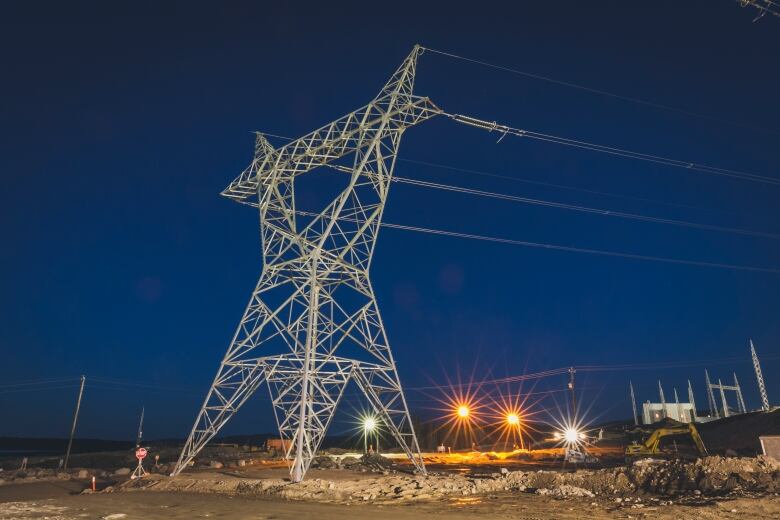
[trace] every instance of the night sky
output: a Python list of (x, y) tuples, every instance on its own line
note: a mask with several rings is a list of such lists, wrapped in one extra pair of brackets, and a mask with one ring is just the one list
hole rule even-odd
[[(0, 10), (0, 234), (0, 435), (66, 436), (80, 374), (88, 376), (78, 436), (133, 439), (140, 406), (146, 405), (146, 437), (185, 437), (262, 268), (256, 210), (220, 197), (219, 192), (250, 162), (256, 130), (295, 138), (369, 102), (415, 44), (700, 114), (693, 116), (517, 75), (427, 52), (419, 60), (415, 90), (447, 110), (532, 130), (778, 178), (780, 20), (769, 16), (751, 24), (754, 13), (729, 0), (683, 2), (580, 2), (434, 3), (134, 2), (7, 2)], [(686, 378), (692, 379), (700, 409), (706, 406), (702, 369), (725, 381), (738, 373), (749, 408), (760, 406), (747, 343), (752, 336), (761, 357), (771, 401), (780, 402), (780, 274), (682, 265), (556, 251), (383, 229), (372, 265), (373, 282), (413, 413), (432, 416), (430, 395), (414, 389), (449, 380), (488, 379), (573, 365), (679, 362), (692, 367), (581, 373), (577, 383), (591, 420), (629, 418), (628, 381), (633, 380), (640, 401), (657, 399), (656, 380), (661, 377), (668, 397), (676, 385), (685, 401)], [(780, 234), (780, 186), (745, 181), (511, 137), (504, 138), (437, 118), (405, 132), (396, 175), (553, 201)], [(395, 184), (384, 216), (387, 222), (552, 244), (698, 261), (780, 268), (780, 240), (588, 215)], [(227, 426), (224, 433), (260, 433), (275, 429), (264, 391)], [(509, 176), (494, 178), (407, 162), (421, 161)], [(559, 390), (566, 384), (563, 376), (537, 382), (534, 392)], [(537, 406), (563, 406), (565, 395), (559, 392)], [(303, 199), (315, 206), (325, 195), (315, 192)], [(63, 378), (69, 381), (27, 385), (21, 383)], [(350, 395), (344, 413), (361, 405)]]

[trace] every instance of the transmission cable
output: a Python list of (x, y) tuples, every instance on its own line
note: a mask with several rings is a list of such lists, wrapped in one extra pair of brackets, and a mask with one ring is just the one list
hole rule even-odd
[[(675, 203), (621, 194), (602, 191), (555, 183), (527, 179), (514, 176), (503, 175), (495, 173), (459, 167), (432, 162), (398, 157), (397, 160), (401, 162), (454, 171), (480, 176), (510, 180), (516, 182), (548, 187), (602, 196), (655, 204), (666, 206), (712, 212), (712, 209), (686, 204)], [(263, 135), (290, 141), (294, 140), (293, 138), (286, 136), (264, 132), (256, 132)]]
[(623, 157), (712, 174), (736, 178), (749, 181), (775, 185), (780, 185), (780, 179), (741, 171), (714, 167), (676, 159), (583, 141), (526, 130), (512, 127), (460, 114), (454, 114), (443, 112), (442, 114), (457, 122), (491, 132), (495, 131), (502, 134), (502, 138), (506, 135), (512, 135), (574, 147)]
[[(563, 251), (633, 259), (694, 266), (780, 274), (780, 268), (743, 265), (680, 259), (596, 249), (534, 242), (521, 240), (458, 232), (383, 222), (379, 225), (388, 228), (461, 238), (513, 245)], [(320, 214), (304, 211), (296, 210), (297, 215), (319, 218)], [(359, 222), (355, 219), (341, 217), (340, 220)]]
[[(414, 179), (398, 176), (393, 176), (392, 181), (399, 183), (490, 198), (554, 208), (633, 220), (713, 231), (752, 236), (767, 238), (776, 240), (780, 238), (780, 234), (698, 223), (674, 219), (670, 219), (645, 215), (550, 201), (500, 193)], [(327, 164), (331, 168), (346, 173), (352, 173), (352, 169), (342, 165)]]
[[(553, 78), (487, 62), (450, 53), (426, 47), (422, 48), (429, 52), (498, 70), (513, 73), (527, 78), (544, 81), (558, 85), (576, 89), (603, 96), (667, 111), (705, 120), (714, 121), (734, 126), (772, 133), (778, 133), (774, 130), (763, 128), (736, 122), (713, 116), (698, 113), (638, 98), (626, 96), (607, 91)], [(756, 5), (752, 1), (751, 4), (762, 9), (767, 9)]]
[(647, 198), (602, 191), (568, 185), (547, 182), (506, 175), (467, 168), (458, 167), (434, 162), (411, 159), (407, 159), (399, 157), (397, 161), (429, 167), (442, 169), (490, 178), (494, 178), (508, 180), (516, 182), (541, 186), (607, 197), (653, 204), (699, 211), (714, 212), (715, 210), (708, 208), (686, 204), (670, 202)]
[(598, 208), (563, 203), (487, 191), (395, 176), (393, 180), (400, 183), (423, 187), (515, 202), (554, 208), (633, 220), (706, 230), (761, 237), (775, 240), (780, 239), (780, 235), (772, 233), (698, 223), (687, 221), (657, 217)]
[[(637, 371), (663, 368), (667, 369), (699, 367), (710, 365), (719, 365), (739, 363), (749, 363), (750, 361), (740, 357), (720, 358), (686, 362), (682, 361), (637, 363), (608, 365), (574, 365), (570, 367), (563, 367), (527, 374), (456, 384), (451, 383), (421, 387), (409, 387), (404, 390), (426, 390), (444, 388), (456, 388), (475, 385), (495, 385), (533, 380), (567, 374), (572, 370), (576, 372), (602, 372)], [(779, 356), (762, 356), (762, 359), (778, 359)]]

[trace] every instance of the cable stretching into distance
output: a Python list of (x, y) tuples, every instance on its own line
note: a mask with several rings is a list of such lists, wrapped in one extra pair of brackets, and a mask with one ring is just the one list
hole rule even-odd
[[(780, 274), (780, 269), (768, 267), (751, 266), (679, 259), (595, 249), (542, 243), (465, 233), (382, 222), (381, 227), (445, 236), (470, 239), (498, 243), (562, 251), (592, 254), (597, 255), (686, 265), (768, 273)], [(305, 216), (316, 217), (320, 214), (303, 211), (297, 211), (294, 213)], [(343, 220), (357, 222), (355, 219), (341, 218)]]
[[(516, 128), (460, 114), (442, 112), (442, 114), (456, 122), (491, 132), (497, 132), (501, 134), (499, 141), (509, 134), (562, 145), (648, 162), (679, 168), (755, 182), (780, 186), (780, 179), (772, 177), (736, 170), (715, 167), (652, 154), (643, 153), (621, 148), (604, 145)], [(294, 139), (287, 137), (269, 133), (259, 132), (264, 135), (290, 140)]]
[(576, 205), (568, 204), (499, 193), (413, 179), (401, 177), (394, 177), (393, 180), (400, 183), (429, 188), (455, 192), (522, 203), (541, 206), (626, 219), (713, 231), (761, 237), (775, 240), (780, 239), (780, 235), (772, 233), (711, 225), (673, 219), (669, 219), (644, 215)]
[[(397, 176), (391, 179), (396, 182), (411, 185), (497, 199), (534, 205), (620, 218), (655, 223), (713, 231), (761, 237), (776, 240), (780, 239), (779, 234), (758, 231), (704, 224), (687, 221), (642, 215), (637, 214), (563, 203), (512, 195), (425, 181)], [(330, 168), (346, 173), (351, 173), (352, 169), (347, 167), (329, 164)]]
[(442, 114), (457, 122), (491, 132), (495, 131), (502, 134), (502, 138), (507, 134), (549, 142), (633, 159), (712, 174), (736, 178), (749, 181), (775, 185), (780, 185), (780, 179), (741, 171), (714, 167), (676, 159), (583, 141), (516, 128), (464, 115), (442, 112)]
[[(436, 386), (412, 387), (405, 387), (406, 391), (465, 387), (475, 385), (494, 385), (540, 379), (560, 375), (568, 374), (572, 368), (576, 372), (606, 372), (642, 370), (665, 368), (682, 368), (699, 367), (709, 365), (720, 365), (747, 362), (751, 362), (743, 358), (722, 358), (685, 362), (681, 361), (671, 362), (655, 362), (628, 364), (604, 365), (576, 365), (569, 367), (563, 367), (532, 373), (466, 383), (449, 383)], [(775, 359), (779, 356), (762, 356), (768, 359)]]
[(636, 201), (664, 206), (696, 210), (697, 211), (714, 212), (715, 210), (708, 208), (686, 204), (669, 202), (652, 199), (597, 190), (541, 181), (526, 179), (518, 177), (483, 171), (441, 164), (428, 161), (400, 158), (399, 156), (398, 161), (413, 164), (459, 172), (479, 176), (502, 179), (511, 181), (577, 192), (626, 200)]
[[(467, 194), (529, 204), (614, 217), (690, 228), (775, 239), (780, 239), (780, 235), (773, 233), (698, 223), (673, 219), (668, 219), (625, 212), (562, 203), (505, 194), (413, 179), (394, 175), (393, 180), (400, 183)], [(451, 169), (468, 173), (481, 174), (486, 173), (462, 169), (421, 161), (406, 160), (406, 162)], [(351, 169), (344, 166), (328, 164), (330, 168), (347, 173), (351, 173)], [(502, 178), (514, 179), (514, 177), (498, 176)]]
[(736, 122), (713, 116), (706, 115), (662, 104), (641, 99), (622, 95), (611, 92), (582, 85), (522, 71), (512, 68), (461, 56), (451, 53), (430, 48), (422, 47), (427, 51), (444, 56), (519, 75), (527, 78), (544, 81), (558, 85), (576, 89), (599, 95), (680, 114), (696, 118), (728, 124), (734, 126), (772, 133), (778, 133), (774, 130), (763, 128)]
[[(617, 198), (627, 200), (632, 200), (666, 206), (697, 210), (700, 211), (713, 211), (712, 209), (651, 199), (589, 189), (566, 185), (526, 179), (477, 170), (469, 169), (436, 163), (428, 161), (409, 159), (399, 157), (397, 160), (402, 162), (444, 169), (481, 176), (504, 179), (524, 183), (603, 196)], [(290, 141), (295, 139), (285, 136), (263, 132), (257, 132), (263, 135)]]

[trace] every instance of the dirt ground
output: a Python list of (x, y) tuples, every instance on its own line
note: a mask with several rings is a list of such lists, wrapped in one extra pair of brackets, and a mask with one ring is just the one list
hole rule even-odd
[(587, 499), (571, 499), (559, 500), (545, 496), (511, 493), (504, 493), (414, 502), (402, 505), (337, 505), (254, 497), (250, 498), (212, 494), (175, 493), (138, 491), (134, 492), (84, 495), (77, 494), (84, 483), (70, 482), (40, 482), (0, 486), (0, 520), (180, 520), (202, 518), (215, 518), (223, 520), (299, 520), (303, 518), (316, 518), (320, 520), (342, 520), (370, 518), (374, 520), (405, 520), (432, 517), (459, 519), (579, 519), (587, 517), (594, 520), (618, 518), (670, 519), (689, 519), (704, 520), (728, 518), (780, 519), (780, 497), (742, 498), (731, 500), (703, 500), (690, 504), (656, 505), (641, 502), (625, 503)]

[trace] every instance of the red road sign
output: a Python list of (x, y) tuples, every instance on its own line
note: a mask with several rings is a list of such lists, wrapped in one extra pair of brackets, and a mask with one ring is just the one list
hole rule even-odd
[(136, 458), (140, 460), (144, 459), (147, 455), (147, 451), (146, 448), (141, 447), (137, 449), (136, 448), (135, 454)]

